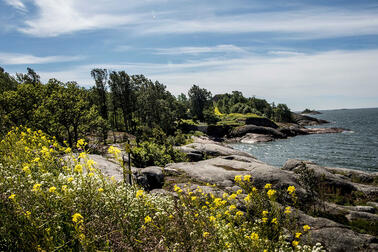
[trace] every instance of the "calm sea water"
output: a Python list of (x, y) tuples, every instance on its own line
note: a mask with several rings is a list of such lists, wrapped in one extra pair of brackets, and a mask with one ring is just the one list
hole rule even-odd
[(372, 108), (368, 109), (329, 110), (321, 111), (322, 114), (313, 116), (332, 122), (315, 127), (342, 127), (351, 131), (335, 134), (325, 134), (298, 136), (266, 143), (246, 144), (239, 143), (231, 145), (235, 148), (251, 153), (257, 158), (271, 165), (281, 167), (288, 159), (293, 158), (313, 161), (324, 166), (356, 169), (373, 172), (378, 170), (378, 108)]

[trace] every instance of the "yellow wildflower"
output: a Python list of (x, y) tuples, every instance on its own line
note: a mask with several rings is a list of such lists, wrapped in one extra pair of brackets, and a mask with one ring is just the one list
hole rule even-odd
[(295, 234), (295, 238), (301, 238), (299, 237), (303, 234), (299, 232)]
[(73, 177), (69, 177), (67, 180), (69, 182), (71, 182), (75, 179)]
[(41, 184), (38, 184), (38, 183), (34, 185), (32, 191), (35, 192), (39, 191), (41, 186)]
[(257, 233), (253, 232), (250, 236), (251, 239), (254, 240), (258, 240), (259, 239), (259, 235)]
[(295, 192), (296, 188), (293, 186), (289, 186), (287, 190), (289, 194), (293, 194)]
[(267, 216), (269, 212), (265, 210), (263, 211), (262, 212), (262, 216), (265, 217)]
[(236, 206), (235, 205), (231, 205), (229, 208), (230, 212), (231, 211), (236, 209)]
[(237, 182), (241, 182), (242, 180), (242, 175), (237, 175), (234, 177), (234, 181)]
[(99, 188), (98, 191), (99, 192), (103, 192), (105, 190), (103, 188)]
[(77, 148), (85, 147), (83, 146), (86, 144), (84, 139), (79, 139), (77, 142), (77, 146), (76, 144)]
[(237, 195), (235, 194), (231, 194), (228, 198), (228, 200), (232, 200), (236, 199)]
[(95, 174), (91, 172), (87, 175), (90, 177), (93, 177), (94, 175)]
[(228, 216), (230, 216), (230, 213), (227, 209), (224, 214)]
[(96, 163), (96, 162), (90, 159), (87, 161), (87, 164), (88, 168), (92, 168)]
[(251, 176), (252, 175), (245, 175), (244, 177), (244, 181), (250, 182)]
[(82, 173), (83, 172), (83, 168), (81, 164), (76, 164), (78, 165), (75, 165), (74, 171), (77, 172)]
[(213, 222), (216, 221), (216, 217), (212, 216), (211, 217), (210, 215), (209, 220)]
[(205, 238), (209, 236), (209, 232), (204, 232), (203, 235), (204, 239)]
[(245, 214), (241, 211), (237, 211), (239, 212), (236, 212), (236, 216), (238, 216), (239, 217), (244, 215)]
[(27, 166), (24, 166), (22, 170), (27, 174), (30, 174), (31, 172), (30, 168), (28, 167), (30, 166), (25, 165)]
[(25, 214), (26, 217), (29, 218), (31, 214), (31, 212), (30, 211), (26, 211)]
[(16, 195), (15, 194), (11, 194), (8, 198), (9, 199), (14, 200)]
[(136, 193), (136, 198), (142, 198), (144, 195), (144, 191), (142, 190), (138, 190)]
[(198, 198), (196, 196), (192, 196), (191, 199), (193, 201), (194, 201)]
[(252, 192), (257, 192), (257, 188), (255, 187), (253, 187), (252, 190)]
[(175, 217), (172, 215), (173, 214), (169, 215), (169, 217), (167, 218), (172, 219)]
[(88, 156), (87, 155), (85, 152), (81, 152), (79, 155), (79, 158), (84, 159)]
[(270, 183), (266, 184), (264, 188), (266, 189), (270, 189), (272, 186), (272, 184), (268, 184)]
[(76, 213), (72, 215), (72, 221), (75, 223), (79, 223), (83, 222), (83, 217), (80, 213)]
[(262, 222), (265, 223), (267, 222), (268, 218), (262, 218)]
[(293, 241), (292, 242), (292, 246), (295, 247), (299, 244), (299, 242), (295, 240)]
[(291, 207), (289, 206), (288, 205), (285, 209), (284, 213), (286, 214), (290, 214), (291, 212)]
[(144, 220), (146, 224), (147, 223), (152, 222), (152, 220), (150, 216), (146, 216)]
[(222, 197), (225, 198), (227, 198), (229, 196), (228, 193), (224, 192), (226, 193), (223, 193)]
[(250, 200), (250, 194), (248, 194), (244, 199), (245, 202), (249, 202)]
[(65, 153), (71, 153), (72, 151), (73, 150), (69, 147), (65, 149)]
[(54, 193), (56, 191), (56, 187), (53, 186), (49, 188), (49, 192), (52, 193)]
[(175, 185), (174, 186), (174, 191), (178, 192), (179, 193), (183, 192), (182, 191), (182, 190), (179, 186)]
[(311, 229), (309, 225), (304, 225), (303, 228), (305, 232)]
[(273, 218), (271, 222), (272, 223), (277, 225), (278, 223), (277, 218)]
[(242, 190), (240, 188), (238, 191), (237, 189), (236, 195), (238, 195), (242, 193)]
[(268, 190), (267, 194), (270, 199), (275, 195), (276, 191), (277, 190), (273, 190), (272, 189)]

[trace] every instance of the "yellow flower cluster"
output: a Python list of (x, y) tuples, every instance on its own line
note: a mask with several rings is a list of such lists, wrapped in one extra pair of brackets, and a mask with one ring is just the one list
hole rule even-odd
[(76, 213), (72, 215), (72, 221), (75, 223), (79, 223), (83, 222), (83, 218), (84, 219), (82, 215), (80, 213)]

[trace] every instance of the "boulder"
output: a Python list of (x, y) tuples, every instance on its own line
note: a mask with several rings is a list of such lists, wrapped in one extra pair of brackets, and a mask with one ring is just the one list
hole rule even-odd
[(143, 187), (144, 188), (149, 191), (155, 189), (160, 189), (162, 188), (164, 184), (164, 180), (163, 169), (160, 167), (154, 166), (150, 166), (152, 167), (147, 167), (134, 172), (135, 179), (136, 183)]

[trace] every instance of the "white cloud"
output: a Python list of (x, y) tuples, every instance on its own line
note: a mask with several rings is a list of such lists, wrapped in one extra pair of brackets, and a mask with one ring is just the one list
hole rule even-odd
[(6, 4), (7, 4), (21, 11), (25, 12), (27, 10), (24, 4), (21, 0), (4, 0)]
[(226, 45), (219, 45), (211, 47), (185, 47), (163, 48), (158, 48), (154, 49), (155, 53), (161, 55), (176, 55), (189, 54), (196, 55), (206, 53), (247, 53), (248, 51), (240, 47), (238, 47), (234, 45), (230, 45), (224, 44)]
[[(281, 10), (260, 12), (256, 11), (245, 14), (236, 14), (232, 11), (244, 6), (240, 3), (233, 4), (222, 2), (219, 6), (210, 1), (202, 1), (200, 7), (191, 2), (174, 0), (143, 1), (131, 0), (126, 2), (119, 0), (111, 0), (107, 1), (101, 0), (82, 1), (68, 0), (31, 0), (37, 8), (37, 13), (32, 16), (27, 16), (23, 27), (19, 27), (19, 31), (33, 36), (44, 37), (49, 37), (86, 30), (125, 28), (137, 35), (209, 33), (221, 33), (225, 34), (240, 33), (275, 33), (274, 36), (287, 39), (293, 38), (302, 39), (378, 34), (378, 17), (375, 10), (365, 10), (334, 8), (322, 8), (311, 6), (305, 6)], [(6, 0), (17, 6), (24, 6), (20, 0)], [(228, 8), (228, 12), (224, 11)]]
[(77, 56), (48, 56), (40, 57), (28, 54), (5, 53), (0, 52), (0, 64), (9, 65), (30, 64), (42, 64), (58, 62), (67, 62), (80, 60), (81, 57)]
[[(196, 84), (208, 89), (214, 94), (240, 90), (246, 95), (266, 98), (271, 101), (285, 102), (293, 109), (302, 109), (307, 106), (306, 101), (318, 101), (317, 108), (327, 108), (331, 100), (323, 104), (319, 97), (335, 97), (333, 107), (337, 107), (337, 101), (339, 107), (364, 106), (360, 101), (370, 99), (378, 94), (378, 86), (376, 82), (378, 75), (376, 68), (378, 64), (378, 50), (363, 50), (361, 51), (333, 51), (314, 54), (282, 55), (274, 57), (250, 56), (243, 58), (237, 58), (225, 60), (213, 59), (205, 61), (189, 62), (178, 64), (166, 63), (168, 64), (131, 63), (112, 65), (102, 64), (81, 66), (77, 68), (62, 72), (48, 73), (39, 73), (46, 80), (54, 77), (63, 81), (76, 80), (81, 84), (90, 85), (94, 84), (89, 73), (92, 68), (96, 67), (107, 68), (113, 70), (125, 70), (130, 74), (143, 74), (153, 80), (158, 80), (166, 85), (175, 94), (186, 93), (192, 84)], [(378, 96), (376, 104), (370, 103), (370, 106), (378, 106)]]

